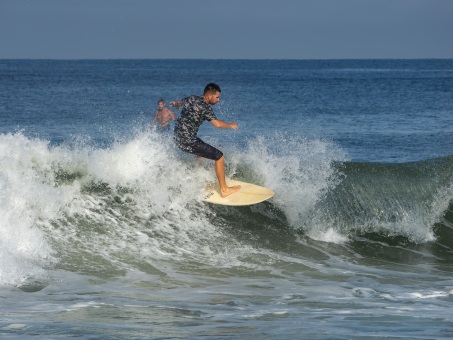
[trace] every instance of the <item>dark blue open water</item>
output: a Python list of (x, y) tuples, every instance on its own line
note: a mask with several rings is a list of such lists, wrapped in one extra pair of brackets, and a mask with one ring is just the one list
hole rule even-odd
[[(440, 339), (453, 337), (453, 108), (453, 60), (259, 60), (0, 60), (0, 335), (7, 338), (172, 338), (309, 339), (396, 338)], [(170, 137), (148, 128), (158, 99), (174, 100), (200, 93), (209, 81), (221, 85), (223, 99), (213, 108), (220, 119), (238, 123), (240, 130), (217, 130), (205, 122), (199, 136), (225, 152), (229, 177), (271, 187), (277, 195), (267, 202), (248, 207), (221, 207), (200, 202), (205, 182), (215, 180), (211, 161), (198, 161), (176, 150)]]

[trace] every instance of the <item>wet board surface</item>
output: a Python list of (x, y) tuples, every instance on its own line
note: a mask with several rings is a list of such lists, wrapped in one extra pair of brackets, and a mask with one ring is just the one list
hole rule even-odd
[(216, 204), (234, 206), (240, 206), (256, 204), (264, 201), (270, 198), (274, 195), (274, 192), (270, 189), (257, 185), (245, 182), (227, 179), (227, 185), (230, 186), (241, 185), (241, 189), (237, 192), (224, 198), (221, 198), (218, 183), (208, 183), (205, 188), (203, 201), (206, 202)]

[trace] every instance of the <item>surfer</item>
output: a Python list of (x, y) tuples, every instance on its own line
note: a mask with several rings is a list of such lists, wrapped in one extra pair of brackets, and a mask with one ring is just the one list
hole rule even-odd
[(209, 121), (215, 128), (227, 128), (238, 129), (237, 123), (232, 122), (228, 123), (218, 119), (210, 105), (215, 105), (220, 99), (221, 88), (216, 84), (210, 83), (205, 87), (203, 96), (192, 96), (168, 103), (173, 107), (178, 109), (182, 106), (181, 113), (175, 124), (174, 135), (174, 139), (177, 146), (182, 150), (189, 153), (215, 161), (215, 171), (219, 184), (221, 197), (226, 197), (238, 191), (242, 187), (239, 185), (228, 187), (225, 179), (224, 156), (222, 152), (214, 147), (206, 143), (197, 137), (198, 129), (205, 120)]
[(170, 130), (170, 126), (171, 120), (175, 121), (176, 119), (175, 115), (174, 115), (173, 111), (172, 111), (165, 107), (165, 103), (164, 99), (160, 99), (158, 102), (158, 108), (155, 112), (154, 117), (151, 123), (151, 127), (155, 125), (157, 120), (159, 124), (158, 126), (158, 130), (162, 132), (166, 132)]

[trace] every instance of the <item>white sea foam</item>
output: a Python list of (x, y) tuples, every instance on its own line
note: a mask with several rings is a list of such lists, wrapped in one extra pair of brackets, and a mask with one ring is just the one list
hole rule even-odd
[[(290, 224), (295, 228), (301, 228), (310, 233), (315, 239), (324, 239), (329, 232), (325, 225), (319, 224), (307, 224), (311, 213), (316, 204), (328, 190), (333, 189), (340, 180), (332, 163), (348, 160), (345, 152), (329, 141), (315, 140), (307, 140), (301, 137), (293, 136), (286, 136), (280, 134), (266, 139), (262, 137), (249, 142), (246, 152), (242, 157), (241, 162), (248, 164), (259, 172), (263, 179), (263, 184), (273, 189), (276, 193), (274, 201), (284, 212)], [(337, 236), (337, 240), (343, 239)]]
[[(47, 266), (47, 260), (53, 254), (68, 267), (75, 267), (82, 272), (95, 270), (106, 274), (140, 265), (135, 258), (138, 253), (142, 255), (141, 261), (159, 266), (156, 261), (196, 260), (229, 267), (239, 262), (238, 257), (247, 252), (241, 244), (230, 239), (217, 227), (219, 223), (208, 207), (200, 202), (204, 182), (215, 180), (212, 161), (199, 161), (176, 150), (171, 140), (153, 133), (143, 132), (133, 136), (129, 140), (113, 143), (109, 148), (98, 148), (78, 142), (77, 145), (50, 147), (45, 141), (29, 139), (20, 134), (8, 136), (10, 144), (15, 143), (15, 152), (19, 155), (21, 166), (14, 164), (2, 167), (3, 185), (4, 222), (2, 242), (9, 244), (9, 253), (4, 253), (2, 284), (19, 283), (24, 277), (37, 276), (28, 266), (40, 271)], [(10, 256), (19, 256), (27, 264), (15, 264)], [(25, 244), (29, 249), (25, 252), (30, 258), (21, 255)], [(22, 229), (20, 236), (13, 236), (12, 231)], [(16, 268), (21, 272), (13, 273), (11, 269)], [(13, 203), (18, 199), (22, 204)], [(6, 147), (6, 140), (1, 144)]]
[(43, 274), (42, 268), (50, 261), (52, 250), (47, 241), (45, 236), (38, 227), (39, 221), (46, 221), (56, 218), (61, 207), (70, 200), (72, 194), (64, 188), (55, 188), (53, 178), (53, 172), (51, 171), (52, 157), (46, 142), (35, 139), (29, 139), (18, 133), (14, 134), (0, 135), (0, 250), (0, 284), (19, 284), (28, 278), (40, 278)]
[(308, 233), (310, 237), (316, 240), (324, 242), (334, 243), (339, 244), (344, 243), (348, 241), (348, 238), (343, 235), (342, 235), (337, 231), (332, 228), (327, 228), (327, 230), (323, 231), (321, 231), (325, 228), (318, 228), (320, 229), (316, 229), (312, 230)]

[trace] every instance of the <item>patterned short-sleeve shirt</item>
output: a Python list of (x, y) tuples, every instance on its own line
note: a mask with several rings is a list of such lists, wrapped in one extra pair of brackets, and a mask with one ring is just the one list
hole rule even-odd
[(182, 110), (175, 124), (174, 135), (177, 142), (181, 144), (190, 144), (195, 142), (199, 128), (205, 120), (209, 121), (216, 120), (217, 118), (211, 106), (205, 102), (204, 97), (200, 96), (192, 96), (182, 99)]

